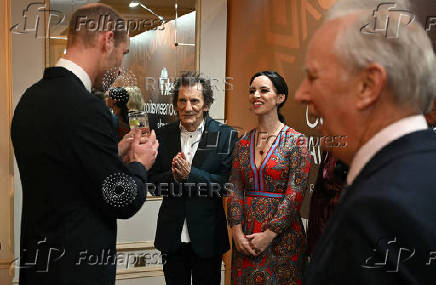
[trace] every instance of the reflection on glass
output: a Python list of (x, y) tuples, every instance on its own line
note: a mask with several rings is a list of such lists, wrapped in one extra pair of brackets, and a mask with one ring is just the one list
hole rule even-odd
[(134, 129), (141, 129), (142, 133), (144, 134), (148, 134), (151, 132), (150, 131), (147, 114), (145, 112), (139, 111), (130, 111), (128, 115), (129, 117), (129, 125), (131, 130)]

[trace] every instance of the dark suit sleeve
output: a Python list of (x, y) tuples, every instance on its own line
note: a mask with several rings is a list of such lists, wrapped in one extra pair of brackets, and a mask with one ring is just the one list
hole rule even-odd
[(115, 139), (111, 116), (106, 107), (103, 103), (92, 99), (88, 100), (86, 105), (77, 110), (70, 130), (69, 137), (73, 159), (77, 162), (78, 172), (82, 173), (86, 191), (86, 193), (95, 204), (99, 208), (108, 216), (116, 218), (128, 218), (134, 215), (141, 207), (146, 199), (146, 189), (147, 173), (145, 168), (142, 164), (135, 162), (124, 164), (118, 155), (118, 147)]
[[(191, 167), (191, 171), (187, 181), (185, 182), (192, 183), (217, 183), (221, 185), (225, 184), (229, 180), (230, 172), (232, 165), (232, 155), (234, 146), (237, 139), (237, 132), (229, 127), (221, 127), (221, 134), (224, 134), (223, 138), (224, 146), (219, 155), (221, 160), (221, 167), (219, 173), (210, 173), (201, 169), (195, 167)], [(201, 151), (200, 149), (196, 151)]]

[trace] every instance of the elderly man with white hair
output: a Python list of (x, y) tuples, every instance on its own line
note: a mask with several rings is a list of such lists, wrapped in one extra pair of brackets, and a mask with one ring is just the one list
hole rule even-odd
[(436, 63), (431, 43), (423, 27), (414, 18), (407, 1), (379, 5), (381, 1), (341, 0), (333, 7), (325, 22), (315, 34), (308, 49), (306, 60), (307, 77), (301, 84), (296, 94), (297, 101), (308, 105), (312, 115), (324, 118), (320, 131), (325, 136), (347, 136), (347, 147), (332, 149), (335, 156), (350, 166), (346, 188), (339, 204), (313, 253), (311, 263), (305, 275), (304, 284), (436, 284), (436, 179), (436, 134), (429, 129), (422, 114), (429, 110), (436, 93), (435, 73)]

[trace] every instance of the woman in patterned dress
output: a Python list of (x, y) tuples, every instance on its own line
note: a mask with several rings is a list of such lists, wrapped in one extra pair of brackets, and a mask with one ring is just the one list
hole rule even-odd
[(258, 120), (258, 126), (242, 138), (234, 148), (233, 166), (230, 182), (233, 186), (228, 202), (228, 220), (233, 232), (232, 284), (301, 284), (306, 257), (305, 252), (306, 246), (305, 235), (299, 212), (307, 182), (310, 166), (310, 155), (307, 150), (305, 137), (283, 123), (283, 116), (278, 112), (288, 97), (288, 89), (284, 79), (275, 71), (263, 71), (255, 74), (250, 80), (249, 101), (252, 109)]

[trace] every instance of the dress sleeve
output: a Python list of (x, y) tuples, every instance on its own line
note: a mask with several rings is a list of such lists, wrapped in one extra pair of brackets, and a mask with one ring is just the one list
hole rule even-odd
[(244, 195), (244, 184), (242, 178), (240, 162), (239, 154), (240, 148), (240, 142), (236, 142), (233, 152), (233, 158), (231, 175), (229, 181), (231, 188), (228, 194), (227, 212), (228, 218), (228, 222), (231, 227), (235, 225), (241, 224), (243, 219)]
[(310, 164), (310, 153), (308, 152), (306, 144), (298, 143), (302, 141), (304, 142), (308, 140), (301, 136), (287, 137), (286, 147), (290, 149), (289, 166), (289, 176), (285, 196), (279, 206), (276, 213), (271, 220), (269, 224), (269, 229), (279, 234), (285, 229), (290, 226), (295, 216), (297, 216), (303, 201), (304, 196), (304, 192), (307, 186), (309, 176)]

